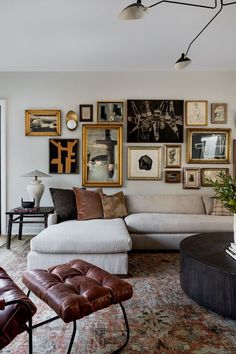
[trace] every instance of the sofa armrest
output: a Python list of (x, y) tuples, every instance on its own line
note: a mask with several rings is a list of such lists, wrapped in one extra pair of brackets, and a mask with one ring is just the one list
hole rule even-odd
[(48, 226), (50, 226), (56, 224), (57, 224), (57, 214), (55, 213), (51, 213), (53, 214), (49, 214), (48, 217)]

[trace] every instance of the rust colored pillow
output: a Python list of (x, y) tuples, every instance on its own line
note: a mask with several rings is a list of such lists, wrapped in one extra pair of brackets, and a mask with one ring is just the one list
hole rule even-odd
[(103, 210), (101, 202), (100, 193), (103, 190), (99, 189), (95, 191), (84, 190), (76, 187), (74, 187), (73, 190), (75, 195), (77, 212), (77, 219), (80, 220), (100, 219), (103, 218)]
[(123, 193), (122, 191), (112, 195), (106, 195), (101, 192), (100, 193), (103, 210), (103, 214), (105, 219), (118, 218), (122, 218), (128, 215), (125, 202), (125, 198)]

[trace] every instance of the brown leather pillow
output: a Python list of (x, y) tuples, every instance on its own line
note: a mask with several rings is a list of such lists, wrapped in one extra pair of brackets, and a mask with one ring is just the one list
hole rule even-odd
[(98, 219), (103, 218), (103, 210), (101, 202), (101, 200), (99, 192), (102, 192), (101, 188), (95, 191), (84, 190), (76, 187), (73, 188), (73, 189), (75, 195), (77, 212), (77, 219), (79, 220), (83, 220)]
[(122, 218), (128, 215), (125, 202), (125, 198), (123, 193), (122, 191), (112, 195), (106, 195), (101, 192), (100, 193), (103, 210), (103, 214), (105, 219), (118, 218)]

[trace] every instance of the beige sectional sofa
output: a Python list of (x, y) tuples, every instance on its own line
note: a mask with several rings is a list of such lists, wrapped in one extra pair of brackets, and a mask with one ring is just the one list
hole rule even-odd
[(192, 195), (126, 195), (126, 204), (129, 215), (123, 219), (99, 219), (84, 221), (71, 220), (56, 224), (56, 214), (52, 215), (49, 220), (49, 227), (41, 232), (31, 240), (31, 250), (28, 255), (28, 268), (46, 268), (53, 265), (69, 261), (76, 258), (80, 258), (95, 264), (114, 274), (126, 274), (128, 270), (128, 257), (127, 252), (131, 250), (155, 250), (178, 249), (181, 240), (188, 236), (204, 232), (225, 231), (233, 231), (233, 216), (215, 216), (211, 215), (213, 204), (210, 196)]

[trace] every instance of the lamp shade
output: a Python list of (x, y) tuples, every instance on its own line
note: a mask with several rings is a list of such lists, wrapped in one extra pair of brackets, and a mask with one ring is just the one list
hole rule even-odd
[(191, 64), (191, 59), (189, 59), (183, 52), (181, 56), (178, 60), (177, 60), (175, 64), (175, 68), (176, 70), (180, 70), (184, 69)]
[(133, 20), (140, 19), (146, 14), (148, 9), (143, 5), (142, 6), (141, 0), (139, 0), (135, 3), (133, 3), (125, 8), (126, 9), (123, 9), (119, 15), (119, 18), (125, 20)]
[(21, 176), (22, 177), (52, 177), (49, 175), (44, 173), (37, 170), (36, 170), (29, 172)]

